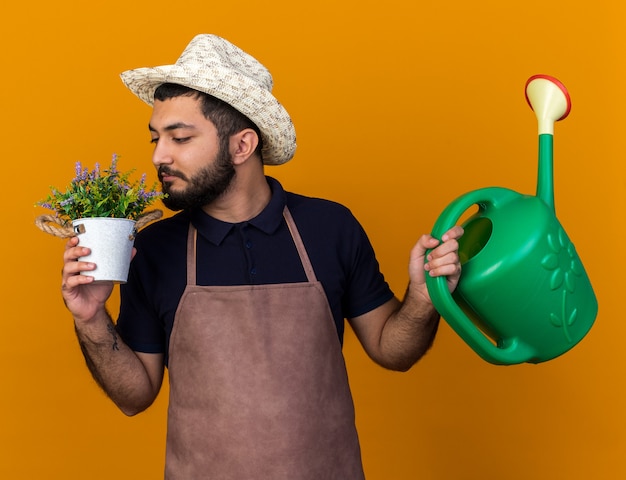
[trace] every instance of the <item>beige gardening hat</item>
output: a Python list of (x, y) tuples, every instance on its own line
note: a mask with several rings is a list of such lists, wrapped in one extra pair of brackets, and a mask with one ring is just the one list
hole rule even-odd
[(273, 80), (269, 71), (257, 60), (223, 38), (208, 33), (195, 36), (174, 65), (159, 66), (152, 68), (140, 68), (123, 72), (121, 76), (123, 83), (143, 101), (152, 107), (154, 100), (154, 93), (158, 86), (165, 83), (176, 83), (209, 94), (226, 102), (250, 119), (260, 130), (263, 143), (263, 162), (269, 165), (279, 165), (288, 161), (293, 157), (296, 148), (295, 129), (288, 113), (272, 94)]

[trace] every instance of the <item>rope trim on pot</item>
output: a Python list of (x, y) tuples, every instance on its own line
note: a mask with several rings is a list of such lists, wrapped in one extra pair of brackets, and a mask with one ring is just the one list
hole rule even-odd
[[(54, 215), (40, 215), (35, 220), (35, 225), (44, 232), (51, 234), (60, 238), (69, 238), (77, 235), (71, 223)], [(153, 210), (144, 213), (136, 219), (135, 228), (135, 233), (150, 223), (162, 217), (163, 213), (161, 210)]]

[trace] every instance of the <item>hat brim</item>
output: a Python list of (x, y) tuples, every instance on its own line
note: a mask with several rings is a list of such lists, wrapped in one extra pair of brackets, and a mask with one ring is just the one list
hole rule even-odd
[(279, 165), (288, 161), (293, 157), (296, 147), (295, 129), (288, 113), (273, 95), (246, 76), (225, 68), (213, 68), (209, 71), (197, 70), (190, 70), (178, 65), (169, 65), (150, 68), (141, 68), (125, 71), (120, 75), (123, 82), (136, 96), (149, 105), (153, 107), (155, 90), (164, 83), (179, 84), (211, 95), (227, 103), (250, 119), (260, 130), (263, 143), (263, 162), (268, 165)]

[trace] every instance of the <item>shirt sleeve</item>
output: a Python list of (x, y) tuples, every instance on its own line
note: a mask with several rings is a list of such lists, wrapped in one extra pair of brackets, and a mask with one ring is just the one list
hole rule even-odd
[(146, 257), (145, 247), (139, 243), (137, 253), (131, 264), (127, 283), (120, 285), (120, 295), (121, 299), (120, 308), (116, 329), (118, 333), (124, 341), (132, 350), (147, 353), (165, 353), (166, 345), (164, 328), (154, 307), (152, 297), (146, 293), (157, 291), (157, 275), (151, 269)]
[(377, 308), (393, 298), (394, 296), (380, 269), (374, 250), (368, 237), (363, 228), (353, 216), (350, 236), (351, 240), (349, 245), (350, 253), (348, 257), (347, 285), (343, 303), (345, 318), (353, 318), (367, 313)]

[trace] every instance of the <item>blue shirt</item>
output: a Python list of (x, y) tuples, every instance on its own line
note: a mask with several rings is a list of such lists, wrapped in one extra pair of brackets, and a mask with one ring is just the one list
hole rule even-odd
[(249, 285), (306, 282), (306, 276), (291, 235), (282, 214), (286, 203), (294, 219), (316, 274), (326, 293), (340, 340), (344, 337), (344, 319), (362, 315), (380, 306), (392, 298), (393, 294), (380, 271), (373, 249), (362, 227), (347, 208), (335, 202), (285, 192), (277, 180), (267, 177), (272, 193), (270, 202), (257, 217), (242, 223), (227, 223), (209, 216), (200, 209), (185, 211), (151, 225), (139, 232), (135, 242), (137, 253), (131, 264), (128, 282), (120, 286), (121, 302), (117, 331), (132, 350), (149, 353), (167, 353), (176, 310), (186, 285), (186, 246), (189, 222), (193, 223), (198, 232), (196, 269), (198, 285)]

